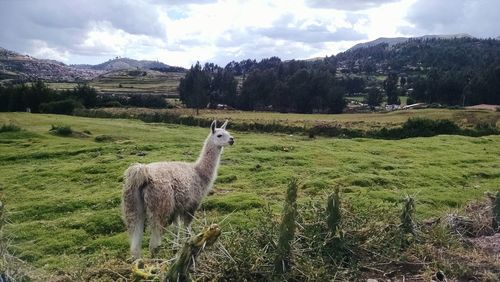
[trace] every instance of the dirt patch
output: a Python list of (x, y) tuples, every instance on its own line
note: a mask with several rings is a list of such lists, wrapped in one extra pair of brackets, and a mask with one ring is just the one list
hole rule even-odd
[(500, 108), (500, 105), (494, 105), (484, 104), (481, 104), (477, 105), (465, 107), (467, 109), (482, 109), (487, 110), (496, 111), (497, 108)]

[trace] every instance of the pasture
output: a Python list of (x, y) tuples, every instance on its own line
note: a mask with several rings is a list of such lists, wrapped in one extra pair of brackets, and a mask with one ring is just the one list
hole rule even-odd
[[(27, 263), (32, 272), (40, 277), (67, 276), (83, 281), (88, 273), (111, 262), (124, 265), (128, 255), (128, 243), (121, 217), (120, 202), (123, 171), (133, 162), (145, 163), (166, 160), (195, 161), (209, 129), (168, 124), (146, 123), (134, 120), (87, 118), (67, 116), (18, 113), (0, 113), (0, 124), (16, 124), (21, 131), (0, 132), (0, 199), (5, 205), (8, 224), (4, 227), (10, 253)], [(395, 140), (317, 138), (313, 139), (297, 135), (232, 132), (230, 123), (228, 127), (237, 143), (224, 151), (218, 177), (211, 195), (205, 199), (193, 227), (196, 232), (206, 223), (221, 222), (223, 233), (236, 227), (252, 230), (258, 222), (253, 217), (264, 208), (269, 208), (274, 217), (279, 218), (288, 181), (292, 177), (297, 177), (300, 183), (298, 201), (302, 206), (312, 201), (323, 201), (335, 188), (339, 188), (343, 198), (354, 206), (363, 207), (368, 214), (375, 207), (397, 212), (401, 200), (408, 194), (417, 200), (416, 214), (419, 221), (463, 209), (468, 202), (482, 198), (485, 191), (498, 191), (500, 186), (500, 136), (471, 137), (444, 135), (428, 138), (416, 138)], [(204, 111), (202, 115), (210, 118), (253, 119), (265, 117), (271, 120), (282, 120), (278, 114), (247, 113), (236, 112), (228, 116), (220, 112)], [(73, 133), (61, 136), (49, 131), (52, 126), (71, 126)], [(456, 112), (438, 111), (421, 113), (426, 116), (454, 116)], [(287, 122), (305, 121), (307, 116), (288, 115)], [(341, 120), (354, 115), (324, 116), (319, 117), (325, 120)], [(389, 123), (397, 122), (408, 116), (387, 115)], [(371, 115), (358, 115), (359, 122), (370, 122)], [(170, 244), (164, 240), (164, 254), (169, 254)], [(143, 250), (147, 255), (146, 239)], [(311, 122), (319, 116), (310, 116)]]
[(183, 108), (167, 109), (125, 108), (104, 108), (96, 110), (109, 113), (113, 116), (124, 116), (137, 117), (143, 114), (149, 115), (156, 114), (172, 114), (187, 117), (196, 117), (209, 120), (216, 119), (228, 119), (235, 123), (260, 124), (274, 124), (299, 127), (306, 129), (316, 126), (337, 126), (348, 129), (366, 131), (384, 127), (389, 128), (400, 126), (410, 118), (448, 119), (452, 121), (463, 128), (473, 128), (483, 124), (488, 124), (498, 128), (500, 125), (500, 113), (486, 110), (444, 109), (435, 109), (403, 110), (388, 112), (361, 113), (345, 114), (304, 114), (250, 111), (228, 110), (219, 110), (201, 109), (198, 116), (195, 115), (195, 110)]

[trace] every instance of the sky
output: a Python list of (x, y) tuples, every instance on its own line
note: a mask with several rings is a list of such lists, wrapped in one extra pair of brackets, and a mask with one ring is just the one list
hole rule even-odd
[(196, 62), (212, 62), (223, 66), (232, 60), (257, 59), (277, 56), (284, 60), (330, 56), (346, 50), (357, 43), (369, 41), (381, 37), (412, 37), (430, 34), (453, 34), (466, 33), (476, 37), (484, 38), (500, 36), (500, 25), (497, 20), (500, 9), (500, 0), (315, 0), (237, 1), (215, 0), (0, 0), (0, 47), (39, 58), (58, 60), (68, 64), (98, 64), (118, 56), (136, 59), (157, 60), (170, 65), (188, 67)]

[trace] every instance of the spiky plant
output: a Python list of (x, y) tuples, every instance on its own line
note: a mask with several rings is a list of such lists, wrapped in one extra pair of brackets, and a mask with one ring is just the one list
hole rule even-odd
[(408, 235), (415, 235), (415, 229), (414, 218), (415, 206), (414, 199), (408, 195), (403, 202), (403, 206), (401, 216), (401, 222), (400, 226), (401, 236), (401, 247), (405, 247), (409, 244)]
[(339, 226), (341, 222), (341, 206), (339, 194), (339, 190), (337, 188), (334, 193), (331, 194), (328, 198), (326, 209), (327, 217), (326, 216), (326, 221), (329, 231), (332, 236), (336, 235), (338, 232), (340, 227)]
[(288, 185), (287, 193), (284, 205), (281, 224), (279, 230), (279, 238), (277, 248), (277, 254), (274, 265), (274, 269), (276, 273), (281, 274), (286, 272), (290, 269), (291, 251), (291, 244), (294, 238), (295, 231), (296, 227), (297, 207), (296, 201), (297, 195), (298, 183), (297, 179), (292, 179)]
[(345, 255), (344, 240), (343, 234), (340, 229), (340, 225), (342, 219), (340, 198), (338, 189), (328, 197), (326, 208), (326, 221), (328, 232), (325, 239), (324, 246), (324, 251), (328, 252), (328, 257), (337, 260), (341, 260), (345, 259)]

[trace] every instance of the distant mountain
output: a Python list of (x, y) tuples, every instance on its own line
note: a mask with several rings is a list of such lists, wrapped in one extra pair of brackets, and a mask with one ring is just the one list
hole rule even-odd
[(104, 71), (111, 71), (129, 69), (161, 69), (165, 68), (166, 69), (172, 67), (168, 65), (161, 62), (156, 61), (142, 60), (136, 60), (128, 58), (115, 58), (103, 63), (96, 65), (73, 65), (71, 66), (80, 69), (90, 69)]
[(28, 55), (23, 55), (0, 47), (0, 80), (5, 79), (12, 79), (24, 81), (31, 81), (39, 79), (54, 81), (71, 81), (88, 80), (93, 78), (100, 74), (100, 71), (85, 69), (78, 69), (68, 66), (64, 63), (53, 60), (39, 59), (34, 58)]
[(364, 48), (374, 46), (382, 43), (386, 43), (390, 46), (391, 46), (408, 41), (410, 39), (442, 39), (465, 38), (472, 38), (472, 36), (468, 34), (453, 34), (451, 35), (426, 35), (418, 37), (402, 37), (386, 38), (382, 37), (369, 42), (361, 43), (355, 45), (349, 49), (347, 50), (350, 51), (355, 50), (360, 48)]
[(119, 70), (148, 70), (150, 69), (162, 72), (184, 72), (185, 68), (171, 66), (157, 61), (140, 60), (136, 60), (128, 58), (116, 58), (97, 65), (84, 64), (74, 65), (67, 65), (58, 61), (46, 59), (38, 59), (27, 55), (23, 55), (0, 47), (0, 80), (7, 79), (11, 79), (23, 81), (31, 81), (39, 79), (51, 81), (71, 81), (90, 80), (95, 78), (102, 74)]

